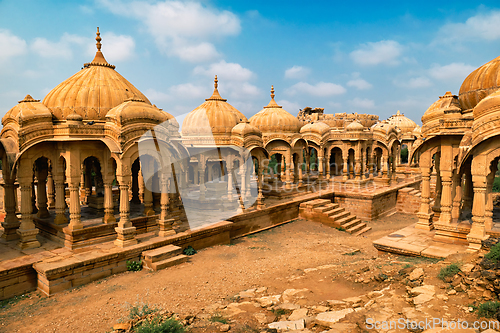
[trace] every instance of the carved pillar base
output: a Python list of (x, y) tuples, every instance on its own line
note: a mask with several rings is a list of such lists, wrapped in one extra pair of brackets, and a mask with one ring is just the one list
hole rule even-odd
[(54, 223), (58, 225), (60, 225), (68, 223), (68, 220), (64, 213), (60, 214), (57, 214), (54, 220)]
[[(116, 221), (116, 219), (114, 215), (113, 211), (111, 212), (105, 212), (104, 215), (103, 219), (103, 223), (108, 224), (115, 223)], [(148, 216), (147, 214), (146, 216)]]
[(10, 240), (14, 240), (19, 238), (19, 233), (18, 235), (17, 231), (21, 223), (18, 221), (16, 222), (2, 222), (1, 224), (4, 229), (4, 231), (1, 237), (2, 238), (9, 241)]
[(483, 235), (485, 236), (475, 235), (471, 234), (467, 235), (467, 240), (469, 243), (468, 250), (467, 248), (466, 252), (471, 253), (476, 252), (481, 249), (482, 243), (482, 241), (487, 239), (491, 236), (489, 235)]
[(126, 227), (124, 228), (120, 227), (116, 227), (115, 230), (117, 233), (117, 238), (114, 242), (115, 245), (122, 248), (130, 246), (137, 244), (137, 240), (135, 238), (136, 228), (134, 227)]
[(24, 230), (18, 229), (17, 231), (17, 235), (18, 233), (20, 239), (17, 245), (20, 248), (24, 250), (25, 249), (36, 248), (40, 247), (40, 243), (37, 239), (37, 235), (39, 231), (39, 230), (35, 228), (33, 229)]
[(415, 227), (417, 229), (427, 230), (429, 231), (434, 229), (434, 227), (432, 221), (434, 213), (424, 213), (418, 212), (417, 215), (419, 219)]
[(160, 229), (158, 235), (160, 237), (165, 237), (176, 234), (175, 230), (173, 228), (174, 222), (175, 224), (175, 219), (169, 219), (163, 220), (159, 219), (158, 222)]

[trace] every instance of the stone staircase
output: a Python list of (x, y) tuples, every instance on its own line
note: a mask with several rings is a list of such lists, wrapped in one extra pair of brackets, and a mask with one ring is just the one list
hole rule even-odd
[(167, 245), (162, 247), (142, 252), (143, 263), (145, 268), (155, 271), (176, 265), (188, 261), (188, 256), (183, 254), (183, 248), (173, 245)]
[(343, 208), (327, 199), (316, 199), (314, 200), (301, 203), (299, 209), (299, 216), (308, 219), (321, 222), (328, 225), (345, 229), (347, 232), (356, 236), (360, 235), (372, 229), (354, 215), (347, 211)]

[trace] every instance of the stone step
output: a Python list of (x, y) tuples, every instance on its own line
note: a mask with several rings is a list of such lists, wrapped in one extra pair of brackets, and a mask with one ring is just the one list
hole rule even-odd
[(186, 255), (182, 254), (160, 261), (151, 263), (151, 265), (147, 267), (155, 271), (183, 263), (187, 261), (189, 257)]
[(351, 214), (351, 215), (348, 216), (344, 218), (340, 219), (335, 222), (337, 222), (342, 226), (343, 226), (353, 220), (356, 219), (356, 216)]
[(159, 262), (160, 261), (177, 256), (182, 253), (182, 248), (177, 246), (173, 245), (170, 244), (159, 248), (142, 252), (142, 255), (145, 261), (151, 263)]
[(420, 192), (416, 194), (415, 197), (421, 197), (421, 192)]
[(343, 228), (347, 230), (347, 229), (351, 228), (360, 223), (361, 223), (361, 220), (356, 218), (355, 216), (351, 215), (353, 218), (348, 222), (342, 225)]
[(409, 195), (414, 195), (418, 193), (420, 191), (416, 189), (413, 190), (407, 193), (411, 194)]
[(337, 204), (331, 203), (324, 206), (322, 206), (312, 209), (316, 212), (322, 213), (339, 207), (339, 205)]
[(357, 223), (356, 225), (348, 229), (347, 230), (348, 233), (352, 234), (363, 229), (366, 225), (366, 223)]
[(335, 221), (339, 221), (338, 220), (348, 216), (349, 214), (350, 216), (350, 212), (345, 211), (343, 212), (342, 212), (336, 215), (329, 216), (329, 218)]
[(345, 211), (345, 209), (341, 207), (339, 207), (334, 209), (323, 213), (324, 214), (330, 217), (334, 215), (336, 215), (340, 213)]
[(372, 229), (371, 227), (367, 226), (364, 227), (364, 228), (358, 231), (353, 234), (354, 236), (358, 236)]
[(318, 199), (308, 202), (309, 205), (308, 206), (313, 209), (318, 207), (326, 205), (331, 203), (331, 200), (325, 199)]

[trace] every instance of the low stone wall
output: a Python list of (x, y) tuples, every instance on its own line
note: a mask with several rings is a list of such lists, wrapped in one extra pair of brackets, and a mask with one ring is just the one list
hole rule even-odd
[(416, 190), (411, 187), (406, 187), (398, 191), (397, 198), (396, 211), (404, 213), (415, 214), (419, 211), (421, 203), (421, 196), (419, 195), (411, 194)]
[(25, 293), (31, 291), (36, 290), (37, 286), (37, 276), (36, 272), (33, 268), (31, 263), (0, 271), (0, 300), (1, 300), (24, 294)]

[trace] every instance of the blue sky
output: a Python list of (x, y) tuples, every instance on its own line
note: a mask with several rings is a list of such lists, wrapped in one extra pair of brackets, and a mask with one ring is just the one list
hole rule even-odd
[(116, 65), (116, 70), (143, 92), (154, 104), (175, 115), (189, 112), (203, 102), (212, 93), (214, 73), (218, 75), (220, 94), (248, 117), (256, 113), (268, 104), (270, 86), (274, 84), (277, 102), (295, 116), (299, 109), (308, 106), (325, 108), (326, 113), (351, 112), (377, 114), (384, 120), (399, 110), (418, 123), (428, 106), (449, 90), (457, 95), (461, 83), (471, 71), (500, 55), (500, 4), (496, 1), (474, 3), (470, 1), (430, 2), (385, 1), (383, 6), (374, 1), (352, 3), (329, 1), (188, 1), (106, 0), (84, 1), (40, 1), (4, 0), (0, 3), (0, 111), (1, 117), (28, 93), (40, 100), (55, 86), (81, 69), (83, 63), (91, 61), (95, 52), (95, 30), (100, 27), (104, 54), (109, 62)]

